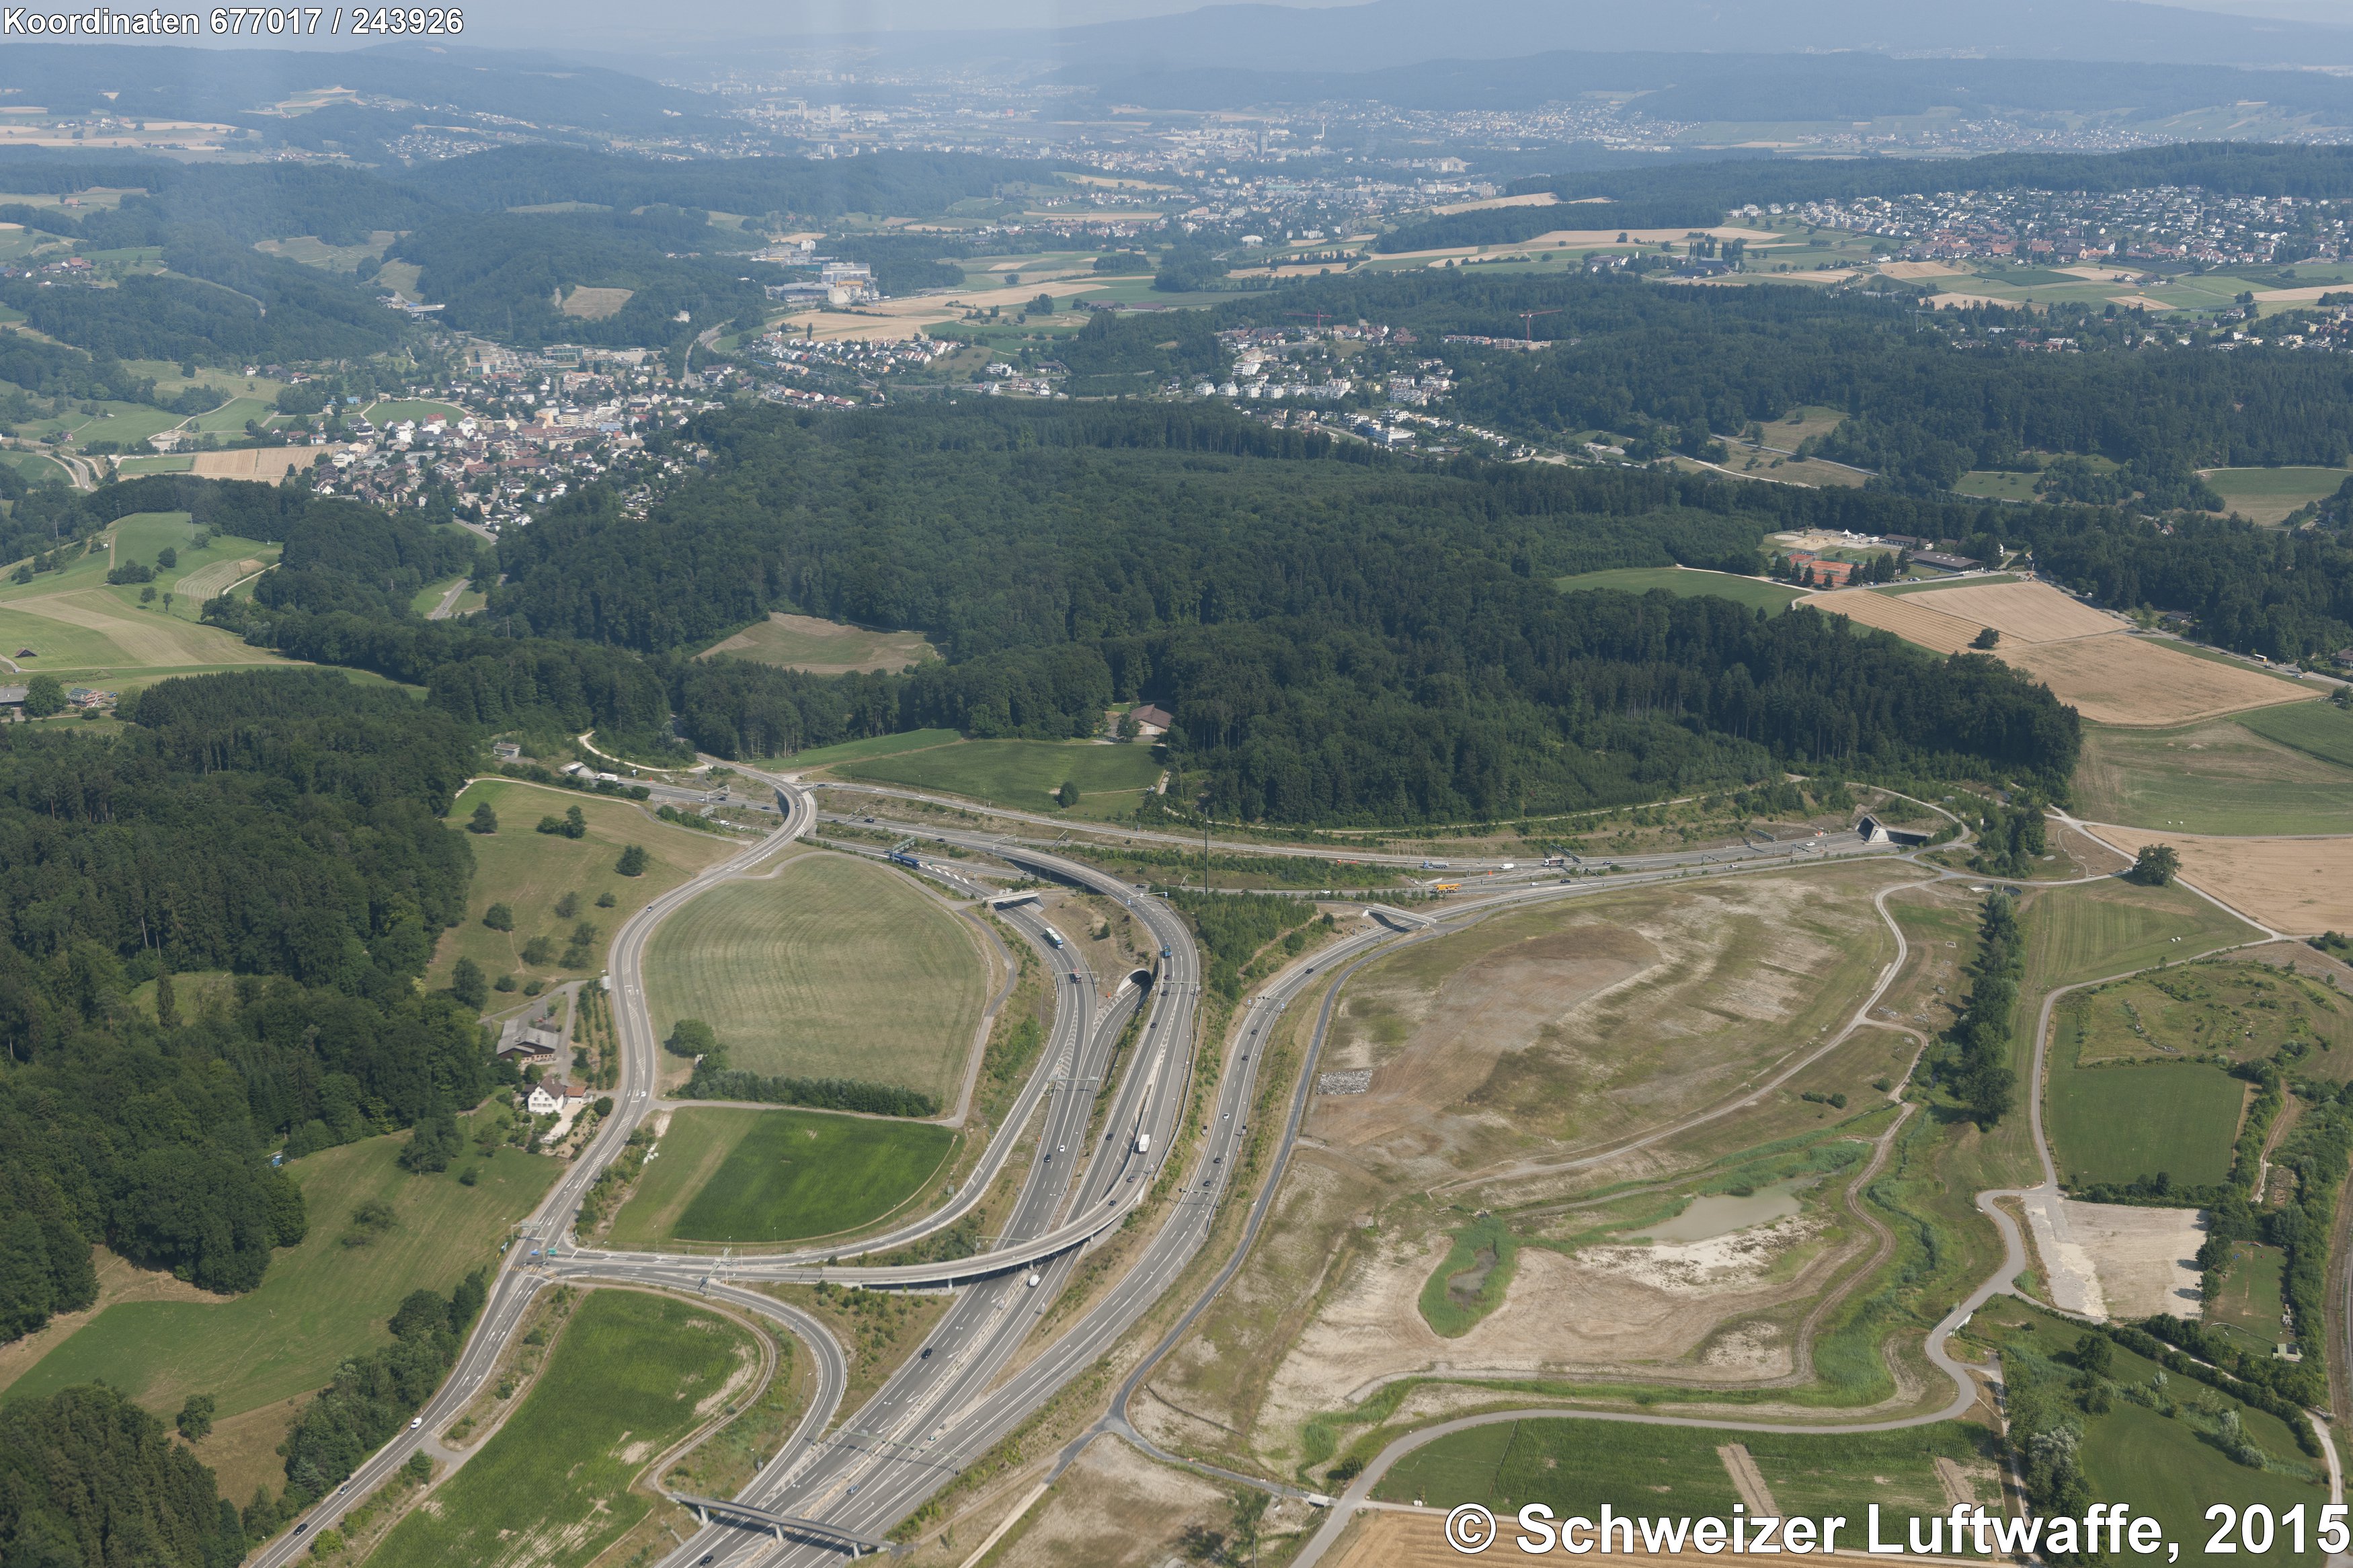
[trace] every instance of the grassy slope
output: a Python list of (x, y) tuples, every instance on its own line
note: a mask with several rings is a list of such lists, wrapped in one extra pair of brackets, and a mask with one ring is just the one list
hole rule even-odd
[(2224, 468), (2206, 470), (2203, 476), (2223, 499), (2228, 508), (2258, 523), (2278, 523), (2299, 506), (2333, 495), (2348, 477), (2347, 469), (2310, 467), (2287, 467), (2274, 468)]
[(465, 1568), (522, 1560), (544, 1568), (579, 1568), (645, 1516), (651, 1500), (630, 1488), (647, 1461), (685, 1436), (711, 1414), (697, 1407), (722, 1389), (755, 1348), (739, 1327), (673, 1299), (624, 1289), (592, 1294), (567, 1323), (541, 1378), (504, 1427), (434, 1498), (435, 1507), (415, 1510), (394, 1530), (370, 1561), (378, 1568)]
[(682, 1016), (708, 1021), (729, 1050), (731, 1065), (765, 1073), (852, 1078), (916, 1088), (953, 1102), (985, 998), (985, 970), (959, 921), (893, 871), (850, 857), (819, 853), (797, 857), (771, 878), (731, 882), (704, 892), (665, 921), (652, 939), (645, 967), (654, 1022), (665, 1033)]
[(2222, 835), (2331, 834), (2353, 832), (2353, 767), (2323, 758), (2340, 747), (2353, 764), (2353, 719), (2325, 704), (2298, 704), (2255, 710), (2240, 718), (2159, 731), (2137, 731), (2086, 725), (2084, 758), (2075, 779), (2080, 812), (2088, 819), (2150, 829)]
[(782, 1242), (836, 1234), (864, 1226), (900, 1205), (940, 1171), (955, 1136), (942, 1127), (790, 1110), (758, 1110), (714, 1108), (677, 1111), (638, 1191), (615, 1221), (612, 1238), (616, 1246), (637, 1247), (671, 1238), (725, 1243)]
[[(210, 1393), (225, 1418), (306, 1394), (324, 1384), (340, 1360), (385, 1342), (388, 1317), (406, 1295), (419, 1287), (446, 1290), (471, 1268), (493, 1262), (508, 1227), (536, 1205), (561, 1169), (557, 1162), (508, 1149), (482, 1164), (480, 1184), (466, 1188), (449, 1173), (418, 1176), (401, 1172), (395, 1163), (405, 1132), (321, 1152), (287, 1167), (302, 1186), (311, 1223), (305, 1241), (276, 1255), (260, 1287), (246, 1295), (210, 1301), (132, 1301), (109, 1306), (25, 1373), (7, 1391), (8, 1396), (32, 1395), (101, 1377), (167, 1419), (190, 1394)], [(372, 1198), (387, 1202), (398, 1215), (397, 1225), (365, 1247), (342, 1246), (352, 1208)]]
[(817, 768), (952, 744), (961, 738), (956, 731), (945, 729), (925, 729), (842, 742), (831, 746), (808, 749), (795, 754), (789, 759), (796, 767)]
[(160, 604), (140, 605), (140, 584), (108, 585), (104, 578), (114, 562), (137, 561), (153, 565), (157, 552), (168, 544), (181, 552), (176, 567), (158, 572), (156, 588), (176, 588), (179, 578), (221, 561), (276, 558), (278, 546), (223, 536), (201, 552), (187, 548), (194, 532), (183, 512), (129, 515), (112, 526), (113, 550), (95, 550), (57, 572), (39, 574), (27, 584), (0, 584), (0, 654), (32, 647), (37, 658), (24, 662), (28, 669), (52, 670), (69, 681), (106, 678), (110, 687), (120, 689), (124, 672), (181, 670), (277, 662), (275, 657), (216, 628), (196, 623), (197, 605), (181, 600), (167, 617)]
[(1556, 579), (1556, 586), (1565, 592), (1598, 589), (1614, 589), (1639, 594), (1660, 588), (1683, 596), (1720, 595), (1754, 607), (1774, 610), (1784, 608), (1799, 595), (1800, 590), (1768, 582), (1722, 573), (1671, 568), (1629, 568), (1589, 573)]
[(895, 668), (939, 658), (938, 653), (919, 632), (884, 632), (825, 623), (821, 633), (807, 624), (808, 617), (769, 617), (705, 650), (703, 658), (712, 654), (792, 668), (805, 668), (824, 671), (855, 668)]
[[(464, 922), (439, 939), (429, 983), (445, 984), (448, 971), (462, 956), (471, 956), (492, 977), (506, 973), (545, 978), (563, 973), (551, 964), (534, 969), (521, 963), (521, 950), (534, 933), (553, 937), (560, 961), (565, 937), (577, 921), (586, 920), (600, 931), (587, 973), (602, 966), (605, 946), (619, 925), (654, 898), (733, 851), (737, 841), (659, 822), (631, 803), (501, 779), (478, 780), (459, 795), (448, 820), (455, 826), (469, 821), (478, 802), (489, 801), (500, 820), (498, 834), (469, 837), (477, 860)], [(578, 804), (588, 824), (587, 836), (576, 840), (533, 831), (542, 816), (560, 816)], [(613, 869), (624, 847), (642, 845), (650, 856), (647, 871), (636, 878), (623, 878)], [(508, 934), (482, 926), (481, 915), (494, 901), (510, 904), (516, 928)], [(552, 906), (566, 890), (579, 894), (581, 909), (572, 921), (558, 920)], [(593, 900), (606, 889), (616, 893), (617, 907), (598, 910)]]
[(1142, 791), (1154, 785), (1162, 771), (1145, 746), (1017, 741), (976, 741), (840, 766), (836, 770), (848, 777), (967, 795), (993, 804), (1036, 812), (1056, 810), (1051, 795), (1064, 781), (1075, 782), (1082, 796), (1072, 816), (1100, 819), (1134, 808)]

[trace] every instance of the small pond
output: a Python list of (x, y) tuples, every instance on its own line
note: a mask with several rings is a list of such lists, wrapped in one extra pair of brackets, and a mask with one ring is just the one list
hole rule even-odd
[(1674, 1217), (1641, 1232), (1632, 1233), (1631, 1238), (1682, 1244), (1694, 1243), (1780, 1220), (1800, 1212), (1796, 1192), (1820, 1178), (1798, 1178), (1758, 1189), (1746, 1196), (1727, 1194), (1701, 1196)]

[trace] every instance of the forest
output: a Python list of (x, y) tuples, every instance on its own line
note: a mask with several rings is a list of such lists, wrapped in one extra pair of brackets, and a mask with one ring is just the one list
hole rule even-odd
[[(141, 1266), (177, 1271), (202, 1288), (231, 1293), (258, 1284), (273, 1248), (301, 1238), (305, 1223), (299, 1190), (267, 1163), (280, 1144), (301, 1152), (475, 1104), (491, 1086), (491, 1063), (470, 1009), (416, 989), (438, 932), (461, 916), (471, 851), (438, 820), (474, 763), (476, 732), (390, 689), (353, 687), (340, 672), (289, 669), (179, 679), (124, 700), (131, 727), (118, 739), (0, 729), (0, 1158), (15, 1215), (0, 1237), (0, 1324), (11, 1338), (92, 1296), (87, 1248), (99, 1240)], [(195, 970), (234, 973), (234, 999), (183, 1015), (173, 1001), (169, 976)], [(152, 1012), (132, 1005), (131, 994), (155, 982)]]
[(141, 1564), (144, 1568), (232, 1568), (244, 1557), (248, 1541), (237, 1509), (217, 1495), (214, 1475), (153, 1415), (113, 1389), (99, 1384), (65, 1389), (45, 1398), (14, 1401), (0, 1410), (0, 1559), (15, 1568), (77, 1568), (82, 1564)]
[(545, 637), (617, 645), (658, 659), (688, 652), (776, 608), (923, 629), (949, 658), (908, 675), (827, 683), (714, 664), (674, 675), (670, 695), (695, 742), (723, 755), (939, 724), (976, 735), (1085, 735), (1111, 700), (1150, 696), (1174, 706), (1173, 760), (1225, 811), (1293, 821), (1414, 821), (1620, 802), (1691, 782), (1759, 777), (1777, 755), (1858, 767), (1985, 768), (2063, 780), (2075, 749), (2072, 717), (1990, 660), (1939, 661), (1810, 616), (1764, 619), (1724, 603), (1557, 594), (1551, 577), (1603, 566), (1683, 562), (1752, 571), (1764, 528), (1862, 516), (1933, 533), (1966, 526), (1971, 511), (1887, 496), (1720, 485), (1668, 474), (1465, 466), (1431, 473), (1208, 409), (1002, 408), (877, 413), (818, 421), (765, 412), (713, 418), (695, 434), (723, 455), (713, 472), (634, 521), (593, 488), (505, 542), (489, 619)]

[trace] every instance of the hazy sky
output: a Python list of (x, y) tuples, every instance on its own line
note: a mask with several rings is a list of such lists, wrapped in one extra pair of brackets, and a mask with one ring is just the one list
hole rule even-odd
[[(488, 44), (597, 47), (600, 40), (618, 36), (642, 37), (670, 32), (682, 39), (733, 35), (754, 39), (781, 36), (1068, 26), (1197, 10), (1204, 0), (789, 0), (784, 5), (760, 0), (682, 0), (651, 8), (640, 0), (472, 0), (468, 6), (469, 29)], [(1263, 0), (1269, 4), (1311, 7), (1353, 3), (1349, 0)]]

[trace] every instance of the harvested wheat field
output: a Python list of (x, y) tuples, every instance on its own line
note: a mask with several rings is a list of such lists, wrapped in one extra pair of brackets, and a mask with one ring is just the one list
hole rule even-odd
[(1949, 654), (1964, 652), (1983, 628), (1981, 624), (1930, 607), (1927, 601), (1944, 599), (1942, 593), (1918, 593), (1895, 596), (1865, 589), (1842, 590), (1799, 601), (1799, 605), (1846, 616), (1867, 626), (1888, 631), (1937, 653)]
[(2126, 624), (2117, 617), (2086, 605), (2042, 582), (2015, 582), (1941, 589), (1901, 596), (1917, 603), (1924, 599), (1939, 612), (2000, 631), (2003, 644), (2052, 642), (2118, 631)]
[(2210, 837), (2087, 823), (2087, 829), (2126, 855), (2145, 845), (2162, 842), (2178, 850), (2182, 879), (2247, 917), (2275, 931), (2301, 936), (2353, 929), (2353, 837)]
[(2206, 659), (2175, 650), (2163, 642), (2115, 631), (2104, 635), (1998, 650), (1998, 656), (2045, 685), (2089, 721), (2124, 726), (2158, 727), (2183, 724), (2257, 707), (2312, 700), (2311, 690), (2244, 667)]
[(200, 478), (274, 480), (314, 466), (332, 456), (337, 447), (322, 446), (246, 448), (195, 453), (191, 472)]

